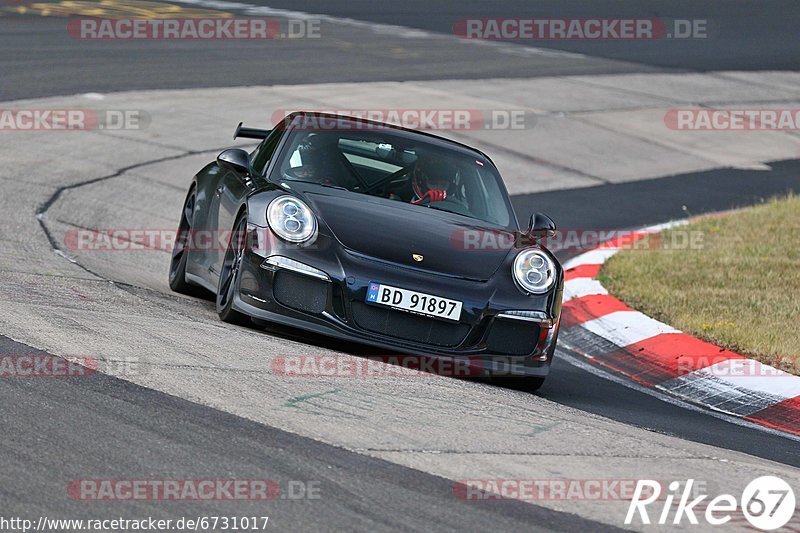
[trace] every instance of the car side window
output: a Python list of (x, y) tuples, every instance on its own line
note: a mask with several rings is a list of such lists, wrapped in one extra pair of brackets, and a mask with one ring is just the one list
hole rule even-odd
[(274, 128), (262, 143), (256, 150), (253, 155), (252, 164), (254, 170), (263, 176), (270, 161), (281, 138), (284, 131), (284, 129)]

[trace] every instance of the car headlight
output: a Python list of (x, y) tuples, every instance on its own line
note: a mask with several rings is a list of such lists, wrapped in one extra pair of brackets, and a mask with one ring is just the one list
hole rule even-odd
[(535, 294), (541, 294), (550, 290), (555, 282), (556, 269), (554, 263), (550, 257), (539, 249), (529, 249), (523, 251), (518, 254), (514, 262), (513, 271), (514, 276), (519, 285), (527, 292)]
[(317, 223), (316, 218), (308, 206), (300, 200), (291, 196), (285, 195), (272, 200), (267, 209), (267, 220), (272, 231), (282, 238), (293, 243), (301, 243), (311, 239), (317, 234)]

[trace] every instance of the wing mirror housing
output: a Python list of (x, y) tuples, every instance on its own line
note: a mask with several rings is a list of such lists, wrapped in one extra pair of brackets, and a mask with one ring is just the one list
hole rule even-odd
[(537, 239), (548, 237), (554, 237), (558, 231), (555, 222), (546, 214), (537, 212), (531, 215), (527, 235), (532, 238)]
[(244, 150), (236, 148), (231, 148), (220, 153), (217, 158), (217, 164), (222, 168), (234, 171), (242, 175), (248, 176), (251, 172), (250, 165), (249, 154)]

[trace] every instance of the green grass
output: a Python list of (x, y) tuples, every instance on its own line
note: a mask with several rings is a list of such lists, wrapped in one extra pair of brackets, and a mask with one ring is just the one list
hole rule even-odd
[[(727, 217), (706, 219), (666, 231), (612, 257), (602, 269), (600, 279), (609, 291), (633, 308), (692, 335), (796, 374), (800, 374), (800, 196), (790, 196), (739, 211)], [(691, 239), (694, 246), (679, 246)], [(647, 243), (652, 249), (643, 249)]]

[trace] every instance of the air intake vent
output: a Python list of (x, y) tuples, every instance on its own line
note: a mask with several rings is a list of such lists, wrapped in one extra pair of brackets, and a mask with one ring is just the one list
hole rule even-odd
[(329, 283), (318, 279), (279, 269), (275, 276), (273, 284), (273, 292), (275, 300), (285, 306), (300, 311), (317, 314), (322, 313), (326, 308)]
[(492, 325), (487, 341), (488, 347), (491, 353), (501, 355), (527, 355), (532, 354), (537, 345), (540, 331), (540, 327), (538, 323), (524, 320), (506, 319), (495, 319)]
[(441, 347), (454, 347), (462, 342), (470, 330), (468, 325), (454, 322), (448, 323), (443, 321), (385, 308), (374, 307), (361, 302), (353, 301), (352, 308), (355, 322), (362, 329), (398, 338)]

